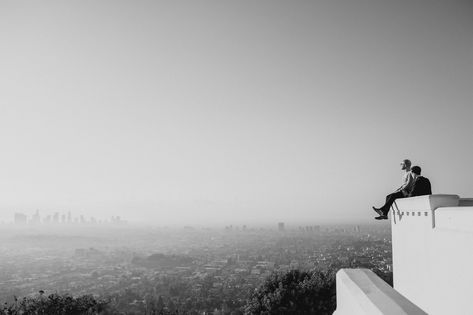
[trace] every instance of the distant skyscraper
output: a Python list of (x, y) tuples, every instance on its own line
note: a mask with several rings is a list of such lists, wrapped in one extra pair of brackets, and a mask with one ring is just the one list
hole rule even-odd
[(67, 215), (67, 221), (68, 223), (72, 223), (72, 216), (70, 210)]
[(115, 224), (125, 224), (126, 222), (126, 221), (121, 219), (121, 216), (112, 216), (110, 222), (110, 223)]
[(284, 231), (285, 228), (284, 223), (285, 222), (279, 222), (278, 225), (278, 230), (280, 231)]
[(14, 216), (14, 223), (17, 224), (26, 224), (27, 222), (27, 216), (25, 214), (21, 213), (15, 213)]
[(31, 223), (35, 224), (39, 224), (40, 222), (40, 217), (39, 210), (36, 210), (36, 212), (32, 217)]
[(57, 211), (55, 214), (54, 212), (53, 218), (53, 222), (55, 223), (59, 223), (59, 214)]

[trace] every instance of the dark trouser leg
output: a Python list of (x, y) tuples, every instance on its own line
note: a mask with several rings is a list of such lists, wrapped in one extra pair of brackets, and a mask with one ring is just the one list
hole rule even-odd
[(403, 193), (401, 192), (396, 192), (391, 194), (390, 193), (387, 197), (386, 195), (386, 201), (385, 205), (382, 206), (381, 209), (385, 215), (387, 215), (392, 205), (396, 199), (405, 197)]

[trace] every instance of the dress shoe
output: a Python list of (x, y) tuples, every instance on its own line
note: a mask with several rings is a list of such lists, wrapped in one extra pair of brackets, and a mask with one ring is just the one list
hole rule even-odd
[(373, 208), (372, 206), (373, 210), (381, 216), (385, 215), (384, 214), (382, 210), (373, 206)]

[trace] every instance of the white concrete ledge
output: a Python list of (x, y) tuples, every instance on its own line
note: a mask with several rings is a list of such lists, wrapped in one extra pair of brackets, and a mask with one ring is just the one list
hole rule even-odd
[(370, 270), (366, 269), (342, 269), (337, 272), (336, 280), (337, 292), (337, 308), (334, 315), (403, 315), (421, 315), (428, 314), (421, 309), (391, 287)]
[(438, 209), (435, 214), (436, 218), (436, 228), (438, 229), (442, 228), (456, 231), (469, 232), (473, 233), (473, 207), (461, 206), (463, 207), (446, 207)]
[[(434, 195), (429, 195), (406, 198), (397, 199), (393, 205), (393, 210), (392, 215), (394, 224), (405, 223), (407, 218), (413, 218), (418, 219), (425, 218), (425, 220), (417, 221), (417, 224), (422, 225), (428, 224), (431, 228), (435, 227), (435, 212), (438, 208), (445, 207), (456, 207), (460, 204), (460, 199), (458, 195), (436, 194)], [(463, 203), (467, 203), (469, 199), (464, 199)], [(412, 225), (412, 222), (408, 223)]]
[(410, 210), (421, 211), (434, 210), (440, 207), (453, 206), (458, 206), (460, 199), (458, 195), (436, 194), (432, 195), (429, 195), (397, 199), (395, 202), (397, 206), (396, 210), (405, 211), (412, 211)]
[(473, 198), (460, 198), (459, 202), (459, 206), (463, 207), (464, 206), (473, 206)]
[(456, 195), (430, 195), (395, 200), (398, 208), (393, 211), (391, 224), (392, 232), (392, 238), (394, 289), (430, 315), (443, 315), (447, 314), (466, 315), (473, 314), (470, 306), (472, 297), (471, 288), (473, 281), (473, 255), (471, 249), (473, 245), (473, 198), (460, 198)]

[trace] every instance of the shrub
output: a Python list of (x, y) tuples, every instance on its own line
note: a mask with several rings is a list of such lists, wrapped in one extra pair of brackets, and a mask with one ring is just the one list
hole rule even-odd
[(11, 304), (5, 303), (0, 309), (0, 315), (87, 315), (104, 314), (108, 306), (108, 301), (95, 299), (92, 295), (84, 295), (76, 298), (66, 294), (62, 295), (55, 293), (45, 297), (42, 290), (39, 295), (34, 297), (25, 297), (21, 299), (15, 298), (15, 302)]
[(332, 271), (306, 271), (292, 270), (285, 273), (273, 273), (252, 295), (245, 307), (245, 314), (332, 314), (336, 307), (335, 273)]

